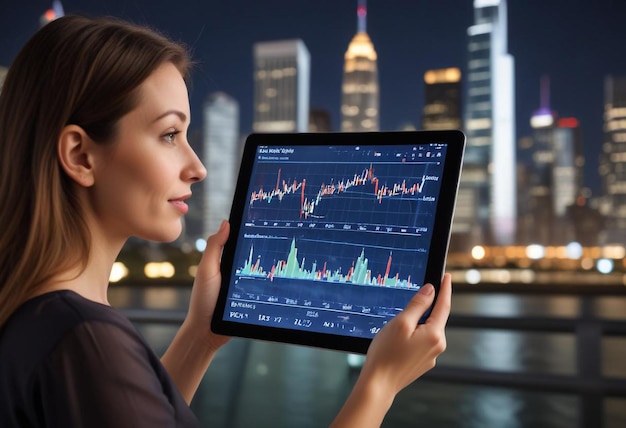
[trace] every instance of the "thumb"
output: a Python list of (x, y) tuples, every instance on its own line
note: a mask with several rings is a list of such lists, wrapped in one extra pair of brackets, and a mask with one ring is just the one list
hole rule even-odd
[(420, 319), (433, 303), (435, 292), (434, 288), (432, 284), (425, 284), (411, 299), (407, 304), (405, 308), (397, 317), (401, 316), (405, 318), (414, 325), (417, 325)]
[(219, 230), (209, 237), (207, 241), (207, 251), (215, 251), (216, 248), (219, 249), (224, 246), (229, 235), (229, 231), (230, 227), (228, 220), (223, 220), (220, 225)]
[(220, 262), (222, 250), (228, 238), (230, 229), (228, 221), (224, 220), (217, 232), (209, 237), (206, 249), (202, 257), (207, 263), (207, 267), (206, 265), (208, 275), (211, 276), (218, 274), (220, 271)]

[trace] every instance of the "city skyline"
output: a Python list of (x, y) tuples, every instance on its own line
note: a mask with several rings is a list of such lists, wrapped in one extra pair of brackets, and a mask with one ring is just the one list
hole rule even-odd
[[(341, 84), (344, 52), (356, 30), (356, 0), (295, 3), (281, 0), (259, 3), (242, 0), (208, 5), (200, 1), (186, 1), (173, 8), (166, 2), (106, 0), (89, 5), (67, 0), (62, 3), (66, 13), (86, 13), (92, 15), (111, 15), (152, 26), (190, 45), (198, 65), (190, 88), (193, 120), (192, 129), (201, 129), (201, 105), (212, 92), (223, 91), (236, 99), (241, 105), (241, 131), (245, 134), (252, 130), (253, 68), (252, 50), (254, 42), (301, 38), (311, 52), (311, 108), (329, 110), (334, 131), (340, 128)], [(508, 0), (509, 51), (515, 58), (517, 139), (530, 134), (529, 116), (540, 106), (540, 79), (544, 74), (551, 78), (550, 106), (562, 116), (573, 116), (579, 119), (584, 134), (585, 182), (597, 196), (601, 189), (598, 173), (599, 146), (602, 142), (603, 88), (604, 76), (626, 74), (626, 56), (621, 55), (626, 37), (626, 29), (620, 28), (619, 17), (626, 13), (626, 2), (603, 0), (589, 4), (560, 0), (545, 2), (538, 0)], [(394, 130), (410, 124), (419, 126), (425, 90), (423, 77), (425, 70), (446, 67), (459, 67), (465, 78), (467, 71), (467, 30), (473, 23), (473, 2), (469, 0), (449, 2), (385, 2), (370, 0), (368, 4), (368, 33), (377, 49), (380, 85), (380, 130)], [(0, 12), (7, 22), (0, 29), (0, 65), (8, 66), (19, 49), (38, 28), (40, 16), (53, 2), (36, 0), (25, 4), (13, 2), (0, 5)]]

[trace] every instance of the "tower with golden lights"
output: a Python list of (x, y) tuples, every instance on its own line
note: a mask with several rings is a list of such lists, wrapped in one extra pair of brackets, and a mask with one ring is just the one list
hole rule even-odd
[(344, 57), (345, 60), (342, 89), (341, 122), (341, 130), (345, 132), (379, 131), (379, 91), (377, 65), (377, 55), (373, 45), (366, 31), (366, 20), (367, 10), (365, 0), (359, 0), (357, 10), (358, 30), (348, 47)]

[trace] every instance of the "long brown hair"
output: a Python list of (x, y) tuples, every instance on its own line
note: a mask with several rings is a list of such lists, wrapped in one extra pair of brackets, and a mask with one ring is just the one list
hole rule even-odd
[(114, 137), (117, 121), (137, 105), (137, 87), (157, 68), (165, 62), (172, 62), (184, 77), (188, 77), (189, 57), (184, 46), (171, 41), (152, 30), (111, 18), (89, 18), (78, 16), (67, 16), (47, 24), (28, 41), (10, 67), (0, 97), (0, 197), (3, 207), (0, 212), (0, 327), (23, 301), (38, 287), (58, 274), (77, 267), (84, 269), (89, 258), (91, 239), (70, 178), (61, 169), (57, 154), (57, 142), (62, 129), (69, 124), (79, 125), (96, 142), (105, 143)]

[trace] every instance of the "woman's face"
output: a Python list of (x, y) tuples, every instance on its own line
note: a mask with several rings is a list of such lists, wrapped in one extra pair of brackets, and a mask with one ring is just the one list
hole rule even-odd
[(189, 210), (185, 202), (191, 195), (191, 184), (202, 180), (206, 175), (206, 170), (188, 143), (186, 135), (190, 120), (190, 110), (186, 85), (180, 73), (172, 63), (165, 63), (152, 73), (139, 88), (139, 101), (136, 108), (121, 118), (118, 123), (116, 135), (112, 144), (99, 145), (95, 171), (95, 181), (91, 191), (92, 204), (96, 221), (102, 226), (103, 232), (109, 238), (117, 237), (123, 239), (134, 236), (153, 241), (168, 242), (177, 238), (182, 230), (181, 217)]

